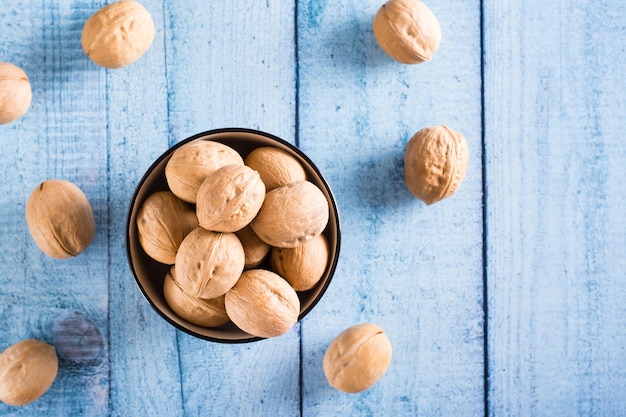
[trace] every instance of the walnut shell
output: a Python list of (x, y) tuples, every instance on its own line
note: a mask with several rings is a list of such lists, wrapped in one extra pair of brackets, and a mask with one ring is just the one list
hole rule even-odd
[(175, 264), (177, 281), (185, 292), (194, 297), (210, 299), (222, 295), (232, 288), (237, 281), (243, 270), (245, 257), (242, 245), (234, 233), (217, 233), (198, 227), (188, 234), (180, 245), (176, 258)]
[(311, 182), (305, 181), (299, 181), (275, 189), (266, 194), (264, 202), (257, 216), (251, 223), (251, 227), (260, 238), (271, 246), (282, 247), (296, 247), (323, 232), (329, 220), (329, 207), (327, 199), (319, 188)]
[(392, 345), (381, 327), (374, 324), (368, 323), (353, 326), (345, 330), (334, 339), (329, 346), (323, 358), (323, 367), (326, 378), (331, 386), (346, 393), (355, 393), (363, 391), (374, 385), (386, 372), (391, 362), (392, 356)]
[(95, 235), (95, 222), (92, 209), (86, 196), (76, 185), (64, 180), (47, 180), (38, 185), (31, 194), (26, 205), (26, 219), (31, 234), (38, 247), (49, 256), (56, 258), (66, 258), (75, 256), (82, 252), (92, 241)]
[(30, 82), (25, 72), (20, 68), (10, 63), (4, 62), (0, 62), (0, 124), (4, 124), (9, 123), (23, 116), (28, 110), (31, 104), (32, 98), (32, 92)]
[(107, 68), (118, 68), (126, 66), (138, 60), (150, 48), (155, 36), (155, 26), (150, 14), (141, 4), (131, 0), (123, 0), (104, 6), (92, 15), (85, 23), (82, 31), (81, 44), (84, 52), (94, 63)]
[(267, 192), (279, 187), (298, 181), (307, 180), (306, 172), (300, 162), (292, 155), (282, 149), (274, 147), (260, 147), (253, 150), (245, 159), (245, 164), (258, 172), (265, 185)]
[(182, 318), (194, 324), (204, 327), (217, 327), (223, 325), (229, 321), (225, 308), (224, 295), (210, 299), (197, 298), (187, 294), (176, 280), (175, 267), (172, 267), (165, 278), (163, 287), (164, 297), (167, 303), (174, 312)]
[(464, 137), (458, 132), (443, 125), (441, 126), (427, 127), (417, 132), (409, 141), (406, 147), (404, 158), (404, 171), (406, 184), (411, 193), (429, 205), (448, 197), (457, 191), (465, 176), (469, 161), (469, 150)]
[(265, 197), (265, 186), (257, 172), (245, 165), (226, 165), (209, 174), (198, 190), (196, 200), (196, 211), (200, 226), (208, 230), (223, 232), (234, 232), (243, 228), (255, 217), (260, 209)]
[(441, 39), (441, 28), (436, 18), (430, 9), (422, 2), (418, 0), (390, 0), (381, 6), (373, 19), (373, 32), (376, 40), (381, 48), (392, 58), (404, 64), (416, 64), (430, 60), (440, 45)]
[(33, 339), (27, 339), (10, 346), (0, 354), (0, 400), (9, 405), (20, 406), (32, 403), (43, 395), (53, 383), (57, 375), (58, 369), (58, 359), (54, 347), (41, 341)]
[(244, 250), (245, 260), (244, 268), (247, 269), (255, 268), (261, 264), (270, 251), (271, 247), (257, 236), (249, 225), (244, 228), (236, 232), (235, 233), (241, 242)]
[(295, 291), (285, 280), (275, 273), (267, 270), (259, 269), (251, 269), (243, 273), (233, 288), (226, 293), (225, 299), (226, 311), (233, 323), (242, 330), (254, 336), (263, 337), (274, 337), (283, 334), (293, 327), (297, 321), (300, 310), (300, 305), (298, 297)]
[(305, 291), (314, 287), (319, 281), (323, 275), (328, 264), (329, 256), (329, 246), (327, 240), (324, 235), (320, 234), (304, 244), (294, 248), (272, 248), (270, 258), (272, 269), (289, 282), (292, 287), (297, 291)]
[(136, 220), (138, 231), (138, 238), (141, 246), (150, 257), (164, 264), (174, 264), (178, 249), (185, 236), (198, 226), (198, 221), (193, 207), (179, 199), (172, 193), (168, 191), (160, 191), (150, 195), (143, 203), (138, 212)]
[(207, 176), (219, 168), (228, 165), (244, 165), (243, 160), (239, 153), (232, 148), (218, 142), (202, 140), (194, 140), (182, 146), (174, 151), (165, 168), (166, 179), (170, 189), (176, 196), (189, 203), (196, 203), (197, 192)]

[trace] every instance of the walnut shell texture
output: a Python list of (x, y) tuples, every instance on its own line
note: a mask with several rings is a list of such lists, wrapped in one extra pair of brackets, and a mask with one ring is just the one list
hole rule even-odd
[(56, 258), (67, 258), (76, 256), (88, 247), (95, 235), (95, 222), (92, 209), (86, 196), (78, 187), (69, 181), (61, 180), (48, 180), (41, 183), (34, 189), (29, 198), (26, 207), (26, 219), (31, 234), (38, 247), (49, 256)]
[(179, 199), (172, 193), (168, 191), (160, 191), (152, 194), (144, 201), (137, 214), (138, 239), (145, 252), (152, 258), (164, 264), (174, 264), (177, 251), (185, 236), (193, 230), (198, 227), (198, 221), (193, 207)]
[(175, 264), (177, 281), (185, 292), (194, 297), (210, 299), (225, 294), (236, 283), (244, 268), (245, 257), (243, 248), (239, 240), (234, 233), (221, 233), (209, 231), (199, 227), (188, 234), (180, 245), (176, 258)]
[(348, 393), (357, 393), (370, 388), (385, 374), (391, 362), (392, 356), (392, 345), (381, 327), (370, 323), (353, 326), (345, 330), (334, 339), (329, 346), (323, 358), (323, 367), (325, 375), (330, 385), (339, 390)]
[(31, 104), (32, 98), (32, 92), (30, 82), (25, 72), (20, 68), (8, 62), (0, 62), (0, 124), (4, 124), (9, 123), (23, 116), (28, 110)]
[(465, 176), (469, 161), (469, 151), (466, 141), (462, 134), (446, 126), (427, 127), (417, 132), (409, 141), (406, 147), (404, 158), (404, 171), (406, 184), (411, 193), (429, 205), (439, 201), (455, 193), (460, 186)]
[(175, 151), (166, 165), (165, 172), (167, 182), (170, 189), (176, 196), (189, 203), (195, 203), (198, 190), (208, 175), (221, 167), (232, 164), (243, 165), (244, 161), (238, 152), (232, 148), (219, 142), (209, 141), (198, 139), (185, 144)]
[(226, 165), (209, 174), (197, 192), (197, 202), (196, 211), (200, 226), (208, 230), (223, 232), (234, 232), (243, 228), (251, 222), (262, 206), (265, 196), (265, 186), (258, 172), (244, 165)]
[(152, 44), (155, 36), (155, 26), (150, 14), (140, 3), (130, 0), (123, 0), (104, 6), (87, 19), (83, 28), (81, 42), (83, 50), (88, 57), (98, 65), (108, 68), (118, 68), (126, 66), (140, 59)]
[(329, 207), (327, 199), (319, 188), (309, 181), (299, 181), (275, 189), (267, 193), (263, 204), (255, 219), (251, 223), (251, 227), (260, 238), (271, 246), (280, 247), (296, 247), (318, 235), (325, 229), (329, 219)]
[(269, 146), (267, 147), (260, 147), (255, 149), (246, 157), (245, 161), (246, 165), (259, 172), (260, 176), (266, 187), (267, 192), (279, 187), (298, 181), (302, 181), (307, 179), (306, 171), (300, 162), (293, 156), (284, 150), (274, 147)]
[(42, 396), (52, 384), (56, 378), (58, 370), (58, 358), (54, 347), (44, 342), (34, 339), (27, 339), (10, 346), (0, 354), (0, 400), (7, 404), (15, 406), (22, 406), (33, 402)]
[(275, 273), (264, 269), (251, 269), (243, 273), (233, 288), (226, 293), (225, 300), (227, 314), (236, 326), (242, 330), (254, 336), (263, 337), (275, 337), (285, 333), (294, 326), (297, 321), (300, 310), (300, 303), (296, 292), (285, 280)]
[(433, 57), (441, 42), (441, 28), (436, 18), (430, 9), (422, 2), (418, 0), (391, 0), (381, 6), (373, 19), (373, 32), (376, 40), (381, 48), (392, 58), (399, 62), (406, 64), (416, 64), (428, 61)]
[(241, 242), (244, 249), (245, 259), (245, 269), (250, 269), (259, 266), (267, 256), (271, 249), (270, 245), (269, 245), (263, 241), (255, 234), (250, 225), (249, 225), (235, 233)]
[(329, 247), (328, 242), (324, 235), (320, 234), (302, 245), (292, 248), (272, 248), (270, 258), (270, 262), (272, 269), (289, 282), (292, 287), (297, 291), (305, 291), (314, 287), (322, 277), (328, 264), (329, 256)]
[(173, 311), (182, 318), (194, 324), (204, 327), (217, 327), (223, 325), (229, 321), (225, 308), (224, 295), (210, 299), (201, 299), (187, 294), (176, 280), (175, 267), (172, 267), (164, 279), (163, 289), (165, 300)]

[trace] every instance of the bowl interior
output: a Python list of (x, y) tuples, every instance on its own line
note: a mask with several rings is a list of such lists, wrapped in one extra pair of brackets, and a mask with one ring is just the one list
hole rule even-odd
[(127, 224), (127, 250), (130, 267), (141, 291), (152, 306), (163, 318), (176, 327), (194, 336), (209, 340), (229, 343), (248, 342), (260, 339), (237, 328), (231, 323), (215, 328), (208, 328), (195, 325), (181, 318), (170, 309), (163, 296), (163, 284), (165, 275), (171, 266), (162, 264), (152, 259), (144, 252), (139, 243), (136, 222), (137, 212), (147, 197), (155, 192), (169, 189), (165, 177), (165, 167), (173, 152), (184, 144), (196, 139), (215, 141), (228, 145), (240, 153), (244, 159), (256, 147), (271, 146), (283, 149), (298, 159), (305, 169), (309, 180), (320, 188), (328, 200), (330, 213), (329, 222), (324, 232), (329, 244), (329, 263), (319, 283), (310, 290), (298, 293), (301, 304), (300, 320), (311, 310), (324, 293), (334, 273), (339, 255), (340, 239), (339, 218), (335, 201), (330, 188), (313, 162), (296, 147), (281, 139), (262, 132), (244, 129), (223, 129), (203, 133), (182, 141), (165, 152), (149, 169), (138, 185), (130, 207)]

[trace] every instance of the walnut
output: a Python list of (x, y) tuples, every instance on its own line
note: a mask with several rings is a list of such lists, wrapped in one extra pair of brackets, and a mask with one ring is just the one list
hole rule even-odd
[(193, 207), (179, 199), (172, 193), (168, 191), (160, 191), (150, 195), (143, 203), (138, 212), (136, 220), (138, 229), (138, 236), (140, 244), (146, 253), (152, 258), (164, 264), (174, 264), (178, 249), (185, 236), (198, 226), (198, 221)]
[(271, 246), (282, 247), (296, 247), (323, 232), (329, 220), (329, 206), (326, 197), (318, 187), (309, 181), (299, 181), (272, 190), (265, 196), (265, 200), (257, 216), (251, 223), (251, 227), (260, 238)]
[(355, 393), (363, 391), (374, 385), (386, 372), (391, 362), (392, 356), (392, 345), (381, 327), (374, 324), (368, 323), (353, 326), (345, 330), (334, 339), (329, 346), (323, 358), (323, 367), (325, 375), (330, 385), (341, 391), (349, 393)]
[(123, 0), (108, 5), (101, 8), (86, 21), (82, 31), (81, 44), (86, 55), (94, 62), (100, 66), (113, 69), (126, 66), (138, 60), (149, 48), (155, 38), (155, 26), (150, 14), (141, 4), (131, 0)]
[(95, 235), (95, 222), (92, 209), (84, 193), (73, 183), (63, 180), (48, 180), (41, 183), (34, 189), (29, 198), (26, 207), (26, 218), (29, 229), (34, 241), (41, 250), (48, 255), (55, 258), (65, 258), (77, 256), (91, 243)]
[(302, 164), (293, 156), (287, 152), (279, 148), (273, 147), (260, 147), (255, 149), (246, 157), (245, 161), (246, 165), (259, 172), (260, 176), (266, 187), (267, 192), (279, 187), (298, 181), (306, 180), (307, 176)]
[(33, 402), (42, 396), (52, 384), (56, 378), (58, 370), (58, 359), (54, 347), (41, 341), (33, 339), (26, 339), (9, 347), (0, 354), (0, 400), (7, 404), (15, 406), (22, 406)]
[(244, 228), (236, 232), (235, 233), (241, 242), (244, 250), (245, 258), (245, 269), (255, 268), (261, 264), (270, 251), (271, 247), (257, 236), (249, 225)]
[(210, 299), (204, 299), (192, 296), (186, 293), (176, 280), (174, 265), (164, 279), (163, 291), (165, 299), (168, 304), (173, 311), (182, 318), (194, 324), (204, 327), (217, 327), (227, 323), (229, 319), (226, 313), (224, 301), (225, 296), (223, 295)]
[(230, 164), (241, 165), (245, 164), (239, 153), (229, 146), (217, 142), (198, 139), (187, 143), (175, 150), (166, 165), (165, 172), (167, 182), (170, 189), (176, 196), (189, 203), (196, 203), (197, 192), (207, 176), (219, 168)]
[(329, 248), (327, 240), (321, 233), (304, 244), (293, 248), (279, 248), (275, 247), (271, 249), (270, 261), (272, 268), (281, 276), (287, 280), (296, 291), (305, 291), (314, 287), (322, 277), (326, 269), (329, 258)]
[(208, 230), (223, 232), (234, 232), (248, 225), (258, 212), (265, 197), (265, 186), (257, 172), (245, 165), (226, 165), (209, 174), (198, 190), (196, 198), (196, 211), (200, 226)]
[(441, 41), (441, 28), (436, 18), (430, 9), (422, 2), (418, 0), (390, 0), (381, 7), (376, 14), (373, 21), (373, 30), (375, 38), (382, 49), (392, 58), (404, 64), (415, 64), (430, 60), (438, 48)]
[(259, 269), (251, 269), (243, 273), (233, 288), (226, 293), (225, 299), (226, 311), (233, 323), (242, 330), (254, 336), (263, 337), (274, 337), (283, 334), (293, 327), (297, 321), (300, 310), (300, 304), (296, 292), (285, 280), (275, 273), (267, 270)]
[(242, 245), (234, 233), (221, 233), (209, 231), (199, 227), (188, 234), (180, 245), (176, 258), (175, 264), (177, 281), (185, 292), (193, 297), (211, 299), (224, 294), (236, 283), (244, 268), (245, 257)]
[(32, 96), (32, 92), (30, 82), (25, 72), (20, 68), (10, 63), (4, 62), (0, 62), (0, 124), (4, 124), (9, 123), (23, 116), (28, 110), (31, 104)]
[(465, 176), (469, 161), (469, 152), (465, 138), (458, 132), (443, 125), (441, 126), (427, 127), (417, 132), (409, 141), (406, 147), (404, 158), (404, 171), (406, 184), (411, 193), (429, 205), (441, 200), (453, 194), (460, 186)]

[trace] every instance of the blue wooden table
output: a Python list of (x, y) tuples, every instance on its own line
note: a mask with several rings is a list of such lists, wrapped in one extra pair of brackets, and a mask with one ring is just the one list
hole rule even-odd
[[(0, 128), (0, 350), (29, 337), (54, 343), (55, 333), (68, 317), (81, 319), (103, 338), (95, 361), (61, 362), (58, 377), (41, 399), (21, 409), (0, 404), (0, 415), (19, 416), (621, 416), (626, 415), (626, 125), (626, 6), (622, 0), (431, 0), (427, 3), (441, 24), (444, 39), (432, 61), (411, 67), (390, 60), (375, 42), (370, 22), (382, 2), (370, 0), (232, 1), (142, 0), (157, 25), (155, 42), (138, 62), (116, 71), (99, 68), (84, 55), (80, 43), (83, 22), (107, 0), (7, 0), (0, 2), (0, 59), (23, 67), (32, 82), (33, 102), (26, 116)], [(316, 162), (335, 193), (342, 221), (342, 250), (336, 274), (324, 298), (306, 318), (284, 336), (242, 345), (224, 345), (196, 339), (164, 322), (143, 298), (127, 265), (124, 232), (127, 211), (135, 186), (152, 161), (170, 146), (194, 134), (223, 126), (261, 129), (294, 143)], [(59, 261), (45, 256), (32, 241), (25, 220), (25, 203), (37, 183), (52, 178), (71, 180), (85, 192), (94, 210), (97, 228), (94, 242), (78, 257)], [(408, 193), (403, 176), (403, 152), (408, 139), (422, 127), (444, 123), (466, 135), (471, 155), (467, 176), (457, 194), (428, 207)], [(377, 385), (361, 394), (342, 394), (326, 384), (321, 358), (332, 339), (345, 328), (364, 321), (382, 325), (394, 346), (392, 365)]]

